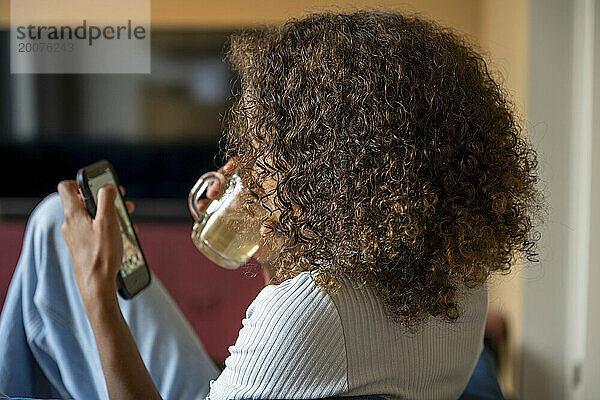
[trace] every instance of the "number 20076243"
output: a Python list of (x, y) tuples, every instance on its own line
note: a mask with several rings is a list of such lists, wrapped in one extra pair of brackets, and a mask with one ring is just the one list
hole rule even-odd
[(20, 42), (22, 43), (17, 43), (17, 50), (19, 53), (40, 52), (56, 53), (57, 52), (72, 52), (74, 49), (74, 43), (26, 43)]

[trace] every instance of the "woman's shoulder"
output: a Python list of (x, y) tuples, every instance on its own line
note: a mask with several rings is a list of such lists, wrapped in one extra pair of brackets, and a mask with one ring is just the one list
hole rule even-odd
[[(253, 336), (261, 336), (261, 344), (270, 349), (271, 355), (281, 357), (294, 357), (302, 354), (309, 355), (324, 352), (337, 355), (341, 361), (344, 351), (343, 331), (341, 321), (337, 308), (330, 295), (325, 291), (320, 289), (312, 278), (310, 272), (303, 272), (298, 275), (279, 284), (268, 285), (263, 289), (248, 308), (236, 344), (243, 347), (248, 343), (254, 343)], [(336, 342), (330, 342), (330, 338), (336, 338)]]
[(303, 273), (278, 285), (268, 285), (259, 294), (248, 309), (235, 344), (229, 348), (230, 355), (225, 362), (225, 369), (216, 381), (211, 382), (211, 398), (219, 400), (249, 398), (287, 398), (291, 395), (301, 398), (318, 398), (338, 395), (347, 390), (347, 366), (343, 333), (339, 316), (330, 296), (318, 288), (308, 273)]
[(310, 272), (306, 271), (301, 273), (295, 277), (287, 280), (279, 284), (271, 284), (264, 287), (256, 297), (247, 310), (246, 315), (246, 319), (252, 318), (254, 313), (259, 312), (261, 317), (269, 317), (271, 318), (283, 315), (287, 317), (296, 317), (304, 320), (308, 318), (314, 320), (312, 314), (317, 313), (321, 313), (330, 314), (336, 312), (335, 306), (329, 295), (318, 287), (312, 278)]
[(260, 337), (260, 346), (264, 347), (264, 351), (286, 357), (298, 351), (309, 353), (326, 350), (340, 353), (343, 349), (343, 342), (334, 344), (323, 339), (328, 336), (342, 337), (343, 333), (340, 319), (337, 309), (329, 294), (318, 287), (308, 272), (303, 272), (298, 275), (279, 284), (274, 284), (264, 287), (248, 308), (235, 345), (231, 347), (232, 355), (237, 351), (245, 351), (246, 347), (253, 352), (257, 350), (256, 337)]

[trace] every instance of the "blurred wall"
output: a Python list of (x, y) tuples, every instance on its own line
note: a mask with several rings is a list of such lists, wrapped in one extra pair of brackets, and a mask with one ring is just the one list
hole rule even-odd
[(542, 233), (542, 266), (524, 279), (522, 378), (522, 398), (565, 399), (596, 399), (600, 390), (598, 375), (600, 368), (600, 323), (598, 286), (600, 282), (599, 266), (600, 220), (600, 148), (598, 132), (600, 125), (600, 7), (598, 0), (531, 0), (530, 24), (529, 117), (535, 128), (533, 138), (542, 155), (543, 176), (551, 206), (549, 218)]
[[(527, 121), (528, 50), (529, 18), (528, 0), (483, 0), (480, 27), (478, 38), (482, 48), (488, 51), (492, 69), (500, 71), (504, 80), (504, 86), (508, 89), (519, 115), (523, 119), (522, 125), (528, 135), (530, 127)], [(497, 311), (506, 316), (508, 327), (508, 337), (507, 346), (500, 355), (504, 362), (501, 372), (502, 384), (505, 395), (518, 397), (520, 389), (522, 337), (523, 282), (525, 265), (516, 265), (510, 275), (493, 277), (489, 283), (489, 309)]]
[(478, 0), (467, 0), (445, 1), (434, 0), (408, 1), (351, 1), (343, 0), (339, 1), (323, 0), (291, 0), (287, 1), (269, 0), (252, 1), (228, 0), (216, 2), (200, 2), (193, 0), (182, 0), (174, 2), (153, 0), (152, 5), (152, 14), (154, 26), (179, 26), (230, 27), (268, 23), (278, 23), (290, 17), (296, 17), (306, 13), (327, 10), (339, 11), (363, 8), (378, 8), (411, 9), (434, 17), (465, 32), (473, 35), (479, 33), (480, 15), (482, 2)]

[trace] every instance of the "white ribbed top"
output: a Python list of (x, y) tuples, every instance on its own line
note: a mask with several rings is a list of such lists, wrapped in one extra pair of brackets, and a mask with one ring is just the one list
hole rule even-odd
[(354, 284), (348, 279), (342, 279), (342, 289), (331, 296), (317, 288), (308, 273), (304, 272), (294, 278), (277, 285), (266, 286), (248, 308), (236, 343), (229, 348), (230, 355), (225, 362), (225, 368), (219, 377), (210, 383), (210, 400), (256, 399), (314, 399), (333, 396), (377, 395), (391, 399), (457, 399), (466, 386), (483, 346), (483, 337), (487, 304), (487, 286), (462, 291), (460, 301), (462, 314), (458, 321), (451, 324), (432, 317), (422, 324), (416, 333), (409, 333), (400, 325), (387, 318), (380, 303), (371, 290)]

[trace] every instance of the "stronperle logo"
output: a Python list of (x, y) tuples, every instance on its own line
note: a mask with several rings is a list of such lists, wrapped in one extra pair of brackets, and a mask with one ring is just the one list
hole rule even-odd
[(147, 33), (145, 27), (140, 25), (134, 25), (132, 20), (128, 20), (126, 25), (107, 26), (88, 25), (88, 21), (84, 19), (80, 25), (74, 27), (66, 25), (59, 26), (29, 25), (21, 25), (16, 27), (16, 36), (17, 40), (28, 40), (32, 41), (41, 40), (86, 40), (89, 46), (93, 46), (95, 41), (100, 40), (142, 40), (146, 39)]
[(151, 26), (150, 0), (51, 0), (11, 0), (10, 58), (11, 62), (11, 73), (24, 74), (39, 73), (44, 74), (137, 73), (150, 74), (151, 37), (152, 33)]

